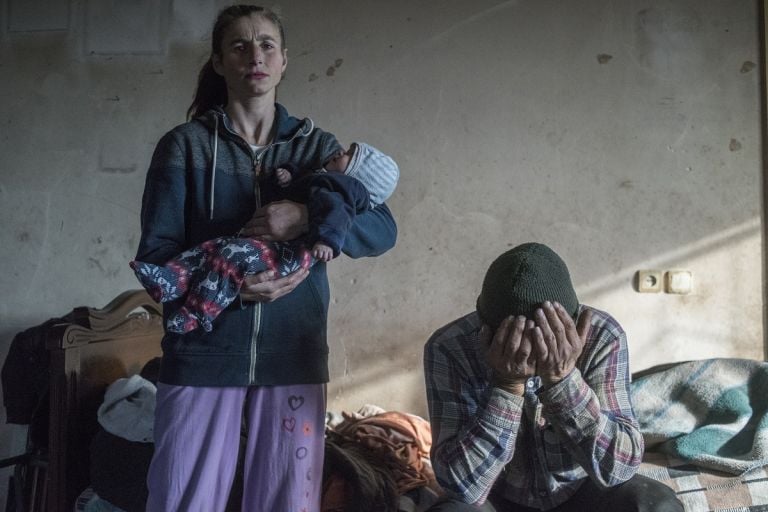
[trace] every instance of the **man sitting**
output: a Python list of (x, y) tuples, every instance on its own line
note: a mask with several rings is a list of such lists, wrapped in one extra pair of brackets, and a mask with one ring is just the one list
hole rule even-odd
[(507, 512), (546, 510), (581, 512), (683, 511), (683, 507), (669, 487), (636, 473), (645, 447), (630, 402), (628, 353), (625, 332), (609, 314), (579, 303), (567, 267), (560, 257), (544, 244), (529, 243), (513, 248), (493, 261), (485, 277), (476, 311), (436, 331), (425, 346), (424, 361), (428, 402), (433, 435), (432, 461), (437, 479), (450, 497), (429, 509), (433, 512), (476, 510)]

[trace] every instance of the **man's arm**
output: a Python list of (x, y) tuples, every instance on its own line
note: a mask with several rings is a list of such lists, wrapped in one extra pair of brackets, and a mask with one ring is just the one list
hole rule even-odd
[(628, 353), (625, 333), (615, 321), (606, 315), (600, 317), (596, 314), (579, 365), (560, 381), (547, 386), (539, 395), (544, 408), (544, 414), (574, 457), (596, 483), (607, 487), (617, 485), (626, 481), (634, 475), (642, 459), (644, 443), (630, 403)]
[(434, 442), (431, 455), (432, 462), (438, 482), (448, 492), (465, 503), (482, 504), (505, 466), (512, 458), (521, 420), (523, 401), (521, 397), (497, 387), (492, 387), (484, 383), (481, 367), (473, 356), (464, 357), (471, 349), (462, 349), (477, 340), (468, 339), (477, 334), (454, 334), (458, 342), (450, 344), (451, 332), (443, 330), (434, 335), (425, 347), (424, 364), (428, 404)]

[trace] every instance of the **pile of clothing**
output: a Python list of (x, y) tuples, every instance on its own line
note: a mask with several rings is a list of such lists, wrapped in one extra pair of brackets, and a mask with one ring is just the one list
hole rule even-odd
[(416, 512), (428, 508), (441, 494), (429, 461), (429, 454), (431, 446), (431, 426), (426, 420), (416, 415), (395, 411), (387, 411), (374, 405), (366, 405), (355, 413), (329, 414), (326, 431), (326, 454), (321, 512), (343, 512), (366, 509), (387, 512)]

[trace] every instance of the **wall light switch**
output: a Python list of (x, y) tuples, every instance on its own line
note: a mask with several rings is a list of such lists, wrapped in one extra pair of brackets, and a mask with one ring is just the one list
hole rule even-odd
[(687, 270), (671, 270), (666, 272), (665, 281), (665, 292), (672, 294), (687, 294), (691, 293), (693, 286), (693, 280), (692, 273)]
[(637, 291), (641, 293), (659, 293), (662, 289), (662, 276), (663, 274), (661, 270), (639, 270), (637, 274)]

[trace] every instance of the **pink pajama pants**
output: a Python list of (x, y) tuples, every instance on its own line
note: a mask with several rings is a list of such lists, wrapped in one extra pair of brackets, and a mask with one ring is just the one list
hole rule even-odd
[(240, 387), (195, 387), (158, 384), (154, 431), (155, 451), (148, 474), (149, 497), (146, 511), (151, 512), (222, 512), (225, 508), (235, 474), (241, 431), (241, 421), (244, 415), (248, 431), (245, 454), (242, 512), (319, 512), (324, 448), (324, 422), (326, 403), (326, 384)]

